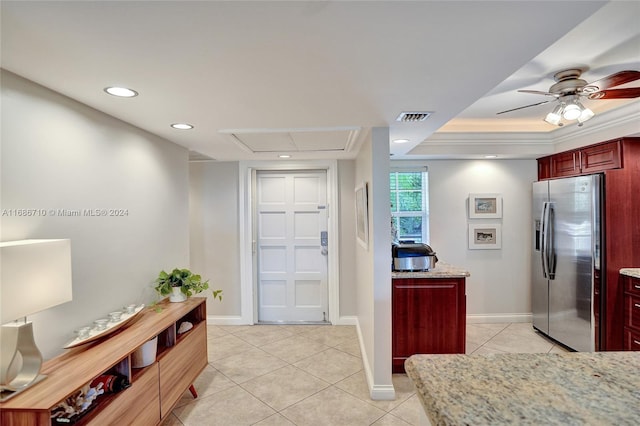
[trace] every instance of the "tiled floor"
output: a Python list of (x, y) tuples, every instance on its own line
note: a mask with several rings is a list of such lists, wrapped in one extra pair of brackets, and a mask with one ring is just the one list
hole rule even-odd
[[(355, 326), (295, 326), (259, 325), (255, 326), (208, 326), (208, 346), (209, 364), (194, 384), (200, 396), (194, 400), (187, 391), (163, 426), (180, 425), (215, 425), (234, 426), (249, 425), (348, 426), (355, 425), (398, 426), (417, 425), (421, 408), (410, 381), (405, 375), (393, 375), (397, 399), (393, 401), (373, 401), (369, 399)], [(467, 353), (524, 352), (552, 352), (565, 350), (535, 333), (529, 323), (505, 324), (467, 324)]]

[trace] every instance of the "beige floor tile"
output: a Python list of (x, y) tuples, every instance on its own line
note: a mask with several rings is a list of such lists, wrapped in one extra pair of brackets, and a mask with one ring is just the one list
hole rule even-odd
[(321, 325), (299, 324), (286, 324), (284, 325), (280, 325), (279, 327), (293, 334), (299, 334), (313, 330), (319, 327), (326, 327), (326, 325)]
[(205, 425), (210, 426), (235, 426), (252, 425), (276, 413), (269, 407), (250, 394), (237, 386), (235, 387), (219, 392), (213, 395), (175, 409), (173, 412), (182, 423), (186, 426), (201, 426)]
[(338, 382), (362, 369), (362, 363), (361, 359), (335, 349), (331, 348), (317, 354), (294, 363), (295, 366), (321, 379), (333, 384)]
[(484, 348), (494, 350), (511, 353), (547, 353), (554, 345), (544, 338), (534, 333), (524, 335), (521, 330), (514, 332), (509, 332), (505, 330), (491, 339), (483, 345)]
[(482, 344), (469, 340), (468, 337), (465, 343), (465, 352), (466, 354), (470, 354), (477, 350), (481, 345)]
[(371, 404), (384, 411), (390, 411), (416, 393), (412, 382), (405, 374), (393, 374), (392, 380), (396, 394), (396, 399), (383, 401), (371, 399), (364, 371), (360, 371), (335, 384), (336, 387), (345, 391), (363, 401)]
[(282, 411), (281, 414), (298, 426), (347, 426), (370, 425), (386, 414), (385, 412), (335, 387), (330, 387)]
[(513, 323), (508, 325), (503, 331), (505, 332), (521, 334), (527, 336), (529, 336), (533, 334), (536, 335), (538, 334), (534, 329), (531, 323)]
[(466, 342), (472, 342), (478, 345), (482, 345), (485, 342), (498, 334), (508, 326), (508, 324), (466, 324)]
[[(217, 370), (210, 365), (207, 366), (193, 384), (195, 388), (199, 398), (203, 398), (234, 386), (236, 384), (230, 380)], [(194, 401), (192, 394), (187, 389), (183, 394), (176, 406), (178, 407)]]
[(227, 332), (227, 333), (234, 334), (251, 328), (255, 326), (249, 325), (219, 325), (218, 327)]
[(420, 425), (420, 416), (423, 411), (423, 408), (420, 401), (419, 402), (418, 396), (414, 394), (404, 402), (396, 408), (389, 413), (393, 415), (412, 425)]
[(418, 424), (412, 425), (397, 417), (391, 414), (387, 414), (373, 424), (373, 426), (419, 426)]
[(229, 333), (219, 326), (213, 325), (207, 325), (207, 336), (211, 338), (220, 337), (229, 334)]
[(231, 356), (217, 360), (211, 362), (211, 365), (233, 381), (239, 384), (268, 373), (274, 370), (284, 367), (287, 363), (280, 359), (257, 348), (250, 349), (237, 355)]
[(360, 345), (358, 339), (349, 339), (335, 346), (335, 349), (337, 349), (350, 354), (359, 358), (361, 357)]
[(565, 353), (570, 352), (569, 350), (560, 345), (556, 344), (555, 343), (549, 352), (550, 353)]
[(472, 353), (472, 354), (476, 355), (489, 354), (506, 353), (503, 351), (499, 350), (490, 348), (490, 347), (485, 346), (481, 346)]
[(261, 349), (290, 363), (294, 363), (328, 349), (329, 347), (319, 342), (307, 338), (300, 335), (295, 335), (261, 347)]
[(330, 386), (330, 384), (311, 375), (291, 365), (279, 369), (241, 384), (243, 388), (275, 410), (280, 411)]
[(220, 337), (208, 338), (207, 344), (208, 352), (208, 361), (211, 362), (250, 350), (255, 347), (233, 335), (229, 334)]
[(303, 333), (300, 335), (319, 342), (328, 346), (334, 347), (350, 339), (357, 339), (357, 332), (354, 326), (323, 326)]
[(280, 414), (275, 414), (255, 424), (255, 426), (296, 426)]
[(292, 336), (293, 334), (277, 326), (253, 326), (255, 327), (240, 331), (234, 334), (237, 337), (255, 346), (260, 347), (270, 343), (276, 342)]
[[(196, 381), (195, 385), (200, 397), (195, 401), (187, 391), (163, 426), (196, 425), (214, 425), (237, 426), (252, 424), (263, 426), (350, 425), (403, 426), (419, 424), (422, 407), (409, 378), (405, 375), (393, 375), (393, 381), (397, 399), (393, 401), (371, 401), (364, 374), (356, 329), (351, 326), (302, 325), (258, 325), (254, 326), (207, 326), (210, 364)], [(511, 352), (566, 352), (563, 347), (535, 332), (529, 323), (501, 324), (467, 324), (467, 353), (484, 354)]]

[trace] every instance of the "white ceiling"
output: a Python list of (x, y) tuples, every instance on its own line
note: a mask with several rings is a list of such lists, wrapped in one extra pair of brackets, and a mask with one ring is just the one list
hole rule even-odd
[[(409, 144), (391, 144), (392, 154), (407, 159), (412, 154), (442, 158), (465, 153), (441, 143), (436, 150), (429, 142), (463, 134), (492, 134), (508, 132), (551, 140), (554, 127), (542, 122), (551, 103), (497, 116), (496, 112), (545, 100), (542, 96), (517, 93), (518, 89), (548, 90), (556, 71), (576, 66), (585, 70), (583, 78), (590, 82), (617, 71), (640, 68), (640, 2), (564, 1), (411, 1), (256, 2), (234, 1), (139, 1), (43, 2), (1, 1), (2, 67), (122, 120), (216, 160), (275, 159), (280, 152), (290, 153), (294, 159), (331, 158), (352, 158), (371, 127), (390, 126), (391, 139), (406, 138)], [(597, 100), (587, 105), (601, 116), (607, 109), (640, 105), (638, 100)], [(136, 98), (120, 99), (104, 94), (103, 87), (122, 84), (139, 92)], [(401, 123), (394, 121), (402, 111), (429, 111), (433, 114), (423, 123)], [(476, 143), (472, 154), (491, 153), (491, 143)], [(182, 132), (169, 127), (174, 122), (189, 122), (196, 128)]]

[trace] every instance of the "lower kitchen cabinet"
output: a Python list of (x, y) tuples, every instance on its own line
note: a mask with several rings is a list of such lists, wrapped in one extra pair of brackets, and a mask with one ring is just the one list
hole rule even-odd
[(630, 277), (632, 276), (621, 275), (624, 285), (624, 297), (625, 313), (623, 350), (629, 350), (636, 351), (640, 350), (640, 278)]
[(466, 313), (465, 278), (457, 277), (455, 278), (393, 278), (392, 283), (392, 369), (393, 373), (404, 373), (404, 361), (413, 354), (436, 354), (465, 353)]

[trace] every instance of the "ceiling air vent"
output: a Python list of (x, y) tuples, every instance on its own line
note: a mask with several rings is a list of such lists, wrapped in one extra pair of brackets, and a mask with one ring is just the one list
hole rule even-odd
[(418, 112), (412, 111), (414, 112), (402, 112), (396, 119), (396, 121), (401, 122), (421, 122), (426, 120), (431, 114), (431, 112)]

